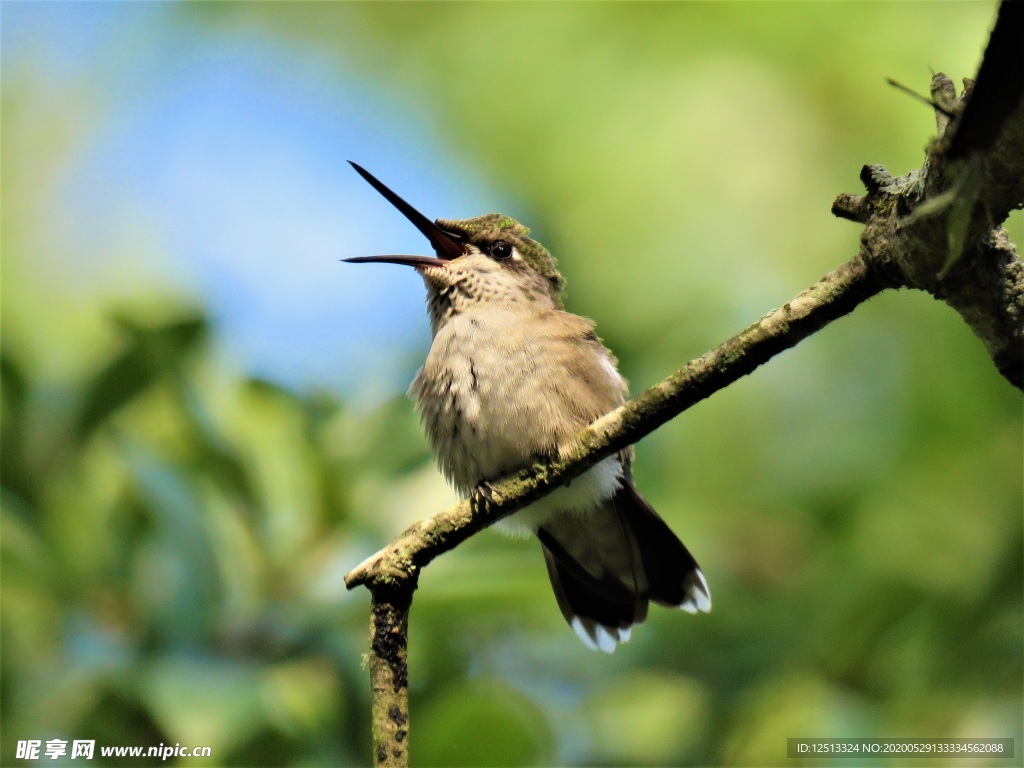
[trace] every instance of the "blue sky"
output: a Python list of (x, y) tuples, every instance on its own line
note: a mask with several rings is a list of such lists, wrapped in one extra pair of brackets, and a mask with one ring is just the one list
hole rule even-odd
[(340, 265), (345, 256), (386, 252), (424, 252), (428, 244), (410, 225), (349, 168), (348, 159), (364, 165), (430, 217), (458, 218), (508, 208), (447, 151), (426, 113), (411, 100), (372, 81), (337, 76), (337, 62), (255, 31), (201, 34), (196, 26), (180, 24), (172, 4), (24, 4), (3, 6), (4, 70), (31, 73), (32, 87), (87, 88), (100, 116), (81, 128), (81, 147), (61, 186), (58, 210), (81, 247), (62, 264), (63, 280), (80, 280), (83, 288), (128, 231), (144, 230), (160, 247), (138, 255), (142, 271), (200, 298), (213, 314), (221, 346), (233, 361), (254, 373), (298, 387), (333, 386), (354, 394), (371, 387), (390, 395), (403, 389), (425, 350), (428, 338), (421, 282), (411, 270), (385, 265)]

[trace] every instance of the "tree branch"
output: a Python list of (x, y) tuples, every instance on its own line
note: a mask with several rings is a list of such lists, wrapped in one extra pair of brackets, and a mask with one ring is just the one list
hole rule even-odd
[(414, 580), (422, 567), (479, 531), (527, 505), (580, 474), (604, 458), (632, 444), (693, 405), (749, 373), (768, 360), (850, 311), (885, 287), (858, 256), (754, 324), (587, 427), (559, 458), (541, 461), (511, 477), (493, 484), (486, 494), (478, 494), (411, 526), (390, 544), (355, 568), (345, 577), (348, 588), (365, 585), (373, 591), (394, 589)]
[(858, 256), (753, 325), (587, 427), (558, 459), (539, 462), (438, 514), (414, 524), (383, 549), (352, 570), (345, 578), (348, 589), (365, 584), (372, 594), (369, 666), (371, 676), (374, 765), (388, 768), (408, 765), (408, 730), (407, 653), (408, 613), (420, 570), (432, 560), (498, 520), (509, 515), (590, 468), (600, 460), (628, 446), (698, 402), (754, 370), (763, 363), (851, 310), (886, 287)]
[(861, 239), (861, 257), (887, 275), (893, 286), (923, 289), (956, 310), (984, 345), (1000, 373), (1016, 387), (1024, 389), (1024, 268), (1005, 230), (998, 229), (1012, 211), (1024, 207), (1024, 67), (1019, 66), (1019, 42), (1024, 34), (1024, 2), (1002, 3), (976, 82), (967, 79), (959, 101), (952, 81), (941, 72), (933, 77), (930, 95), (943, 109), (936, 112), (938, 137), (931, 143), (922, 169), (894, 180), (882, 166), (865, 166), (860, 177), (869, 193), (863, 197), (842, 194), (833, 205), (833, 214), (866, 224)]
[(395, 591), (372, 589), (370, 649), (368, 663), (371, 681), (374, 764), (380, 768), (398, 768), (408, 765), (408, 723), (409, 719), (407, 650), (408, 616), (415, 580), (410, 588)]
[(558, 458), (539, 462), (440, 513), (416, 523), (345, 576), (348, 589), (364, 584), (372, 593), (370, 670), (372, 682), (375, 766), (408, 765), (408, 710), (406, 648), (409, 610), (421, 568), (485, 527), (529, 504), (723, 388), (887, 288), (914, 288), (927, 291), (956, 310), (984, 344), (1000, 373), (1018, 388), (1024, 388), (1024, 268), (1001, 225), (1012, 209), (1024, 207), (1024, 73), (1011, 74), (1003, 84), (995, 81), (1006, 74), (987, 62), (1017, 61), (1014, 50), (1022, 22), (1015, 3), (1003, 2), (973, 96), (970, 81), (958, 101), (950, 78), (937, 74), (931, 84), (939, 136), (929, 148), (923, 168), (896, 180), (880, 165), (865, 166), (860, 173), (867, 195), (841, 194), (832, 205), (833, 214), (865, 225), (858, 254), (789, 302), (586, 428)]

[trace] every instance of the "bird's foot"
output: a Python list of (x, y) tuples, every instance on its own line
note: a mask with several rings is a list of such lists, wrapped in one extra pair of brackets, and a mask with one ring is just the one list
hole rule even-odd
[(482, 480), (471, 490), (470, 499), (471, 506), (475, 509), (480, 509), (488, 513), (497, 501), (495, 488), (488, 480)]

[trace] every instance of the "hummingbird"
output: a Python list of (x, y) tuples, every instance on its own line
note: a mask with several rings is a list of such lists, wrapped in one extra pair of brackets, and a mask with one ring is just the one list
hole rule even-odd
[[(617, 360), (596, 335), (593, 321), (565, 311), (562, 298), (565, 282), (551, 254), (517, 220), (495, 213), (464, 220), (428, 219), (362, 167), (352, 162), (353, 168), (427, 238), (436, 255), (383, 255), (346, 258), (345, 262), (398, 264), (413, 267), (425, 282), (432, 339), (429, 351), (409, 390), (442, 472), (463, 497), (483, 492), (494, 482), (545, 457), (557, 457), (588, 424), (625, 403), (628, 385), (617, 369)], [(495, 524), (509, 534), (538, 537), (558, 607), (568, 624), (589, 648), (610, 653), (630, 638), (632, 627), (645, 620), (650, 602), (694, 613), (711, 611), (710, 589), (696, 560), (635, 487), (632, 473), (633, 447), (606, 458), (539, 500)]]

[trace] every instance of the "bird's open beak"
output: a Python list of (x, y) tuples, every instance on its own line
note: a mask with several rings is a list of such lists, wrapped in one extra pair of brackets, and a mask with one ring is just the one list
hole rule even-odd
[(436, 257), (413, 255), (381, 255), (346, 258), (342, 260), (351, 263), (390, 263), (414, 266), (440, 266), (439, 262), (449, 261), (468, 253), (468, 248), (457, 236), (442, 229), (435, 223), (423, 215), (358, 164), (350, 162), (354, 169), (372, 186), (404, 215), (430, 242), (436, 253)]

